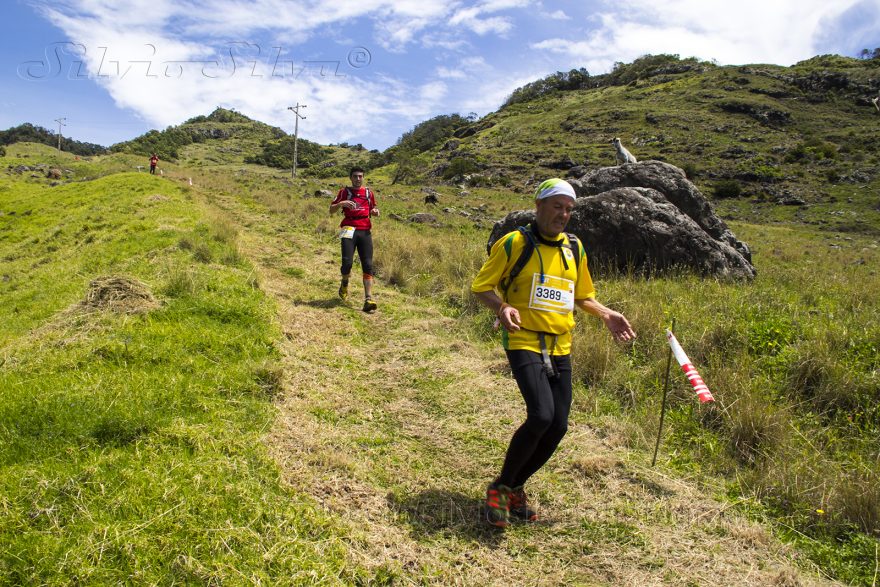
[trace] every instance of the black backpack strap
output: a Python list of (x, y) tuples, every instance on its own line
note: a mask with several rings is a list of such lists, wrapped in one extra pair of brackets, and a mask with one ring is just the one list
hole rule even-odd
[[(521, 272), (528, 262), (536, 247), (536, 240), (529, 227), (520, 226), (516, 229), (522, 234), (525, 239), (525, 243), (519, 256), (508, 274), (500, 280), (499, 286), (503, 297), (505, 300), (507, 293), (513, 281)], [(583, 248), (580, 241), (577, 236), (571, 233), (565, 233), (569, 241), (569, 246), (572, 251), (575, 263), (575, 270), (577, 270), (580, 258)]]
[(507, 276), (502, 278), (499, 284), (504, 298), (506, 299), (507, 292), (513, 281), (520, 273), (529, 260), (536, 246), (534, 238), (528, 227), (518, 226), (517, 230), (522, 234), (525, 239), (523, 249)]

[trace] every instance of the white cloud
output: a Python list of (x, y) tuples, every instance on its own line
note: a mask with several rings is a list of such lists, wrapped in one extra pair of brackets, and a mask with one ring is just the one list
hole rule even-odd
[(790, 64), (816, 54), (816, 41), (824, 22), (837, 18), (859, 0), (842, 0), (832, 3), (823, 0), (777, 1), (755, 0), (739, 0), (735, 6), (725, 3), (702, 0), (674, 0), (663, 2), (652, 0), (628, 0), (623, 9), (606, 8), (593, 15), (598, 25), (595, 29), (571, 36), (574, 40), (555, 38), (533, 43), (533, 48), (568, 56), (573, 61), (590, 63), (607, 67), (617, 61), (626, 62), (645, 54), (669, 53), (715, 60), (722, 64), (769, 63)]
[(548, 18), (554, 20), (572, 20), (563, 10), (557, 10), (551, 13), (543, 13)]
[(483, 16), (502, 11), (528, 7), (530, 0), (487, 0), (472, 6), (461, 8), (455, 12), (449, 20), (449, 24), (453, 26), (463, 26), (480, 35), (492, 33), (504, 35), (514, 29), (514, 21), (512, 17), (492, 16)]
[(481, 18), (482, 10), (477, 7), (469, 7), (458, 11), (451, 17), (449, 21), (452, 26), (464, 26), (480, 35), (482, 35), (492, 32), (503, 34), (512, 29), (513, 25), (510, 19), (499, 17), (495, 17)]
[[(137, 113), (158, 128), (180, 123), (187, 118), (212, 111), (217, 105), (235, 109), (270, 124), (291, 128), (293, 122), (285, 108), (296, 100), (309, 105), (303, 134), (321, 142), (351, 141), (371, 134), (371, 129), (382, 128), (393, 134), (399, 121), (428, 116), (445, 98), (449, 88), (441, 80), (412, 86), (384, 75), (374, 78), (352, 68), (366, 65), (344, 61), (353, 55), (334, 55), (324, 62), (327, 43), (321, 45), (315, 58), (302, 47), (271, 47), (271, 41), (231, 41), (227, 39), (251, 39), (259, 29), (274, 29), (280, 36), (304, 38), (319, 32), (324, 25), (336, 26), (341, 37), (354, 30), (372, 31), (373, 19), (392, 24), (375, 29), (390, 46), (406, 45), (434, 19), (445, 19), (449, 4), (433, 0), (366, 0), (326, 3), (220, 0), (211, 3), (200, 0), (153, 0), (123, 9), (109, 0), (80, 0), (45, 9), (44, 14), (70, 37), (86, 48), (81, 57), (92, 79), (109, 93), (117, 107)], [(396, 137), (382, 136), (384, 144)]]
[(459, 69), (453, 69), (442, 66), (437, 69), (436, 74), (439, 78), (446, 79), (463, 79), (467, 77), (463, 71)]
[(470, 78), (485, 71), (489, 68), (484, 58), (480, 56), (462, 58), (454, 69), (446, 66), (441, 66), (437, 68), (436, 73), (437, 77), (444, 79), (463, 79)]

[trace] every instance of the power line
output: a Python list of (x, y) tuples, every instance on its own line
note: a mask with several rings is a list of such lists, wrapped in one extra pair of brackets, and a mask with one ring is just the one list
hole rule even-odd
[(66, 117), (62, 117), (54, 121), (58, 123), (58, 150), (61, 151), (61, 127), (66, 125), (65, 120), (66, 122)]
[(300, 104), (297, 102), (296, 106), (290, 106), (286, 109), (293, 111), (295, 115), (294, 151), (293, 155), (292, 178), (296, 178), (297, 162), (297, 153), (298, 131), (298, 122), (300, 118), (304, 119), (307, 118), (299, 113), (299, 108), (306, 108), (305, 104)]

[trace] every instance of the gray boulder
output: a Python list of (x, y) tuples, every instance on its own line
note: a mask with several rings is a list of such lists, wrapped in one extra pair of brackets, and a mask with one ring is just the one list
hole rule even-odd
[(416, 213), (412, 215), (407, 219), (411, 222), (421, 224), (432, 224), (437, 222), (437, 218), (435, 215), (428, 213)]
[[(656, 161), (597, 170), (572, 183), (579, 197), (566, 230), (578, 236), (584, 244), (592, 268), (610, 268), (625, 272), (631, 271), (648, 276), (683, 270), (691, 271), (701, 275), (737, 280), (752, 279), (756, 274), (746, 245), (738, 241), (726, 225), (714, 215), (709, 204), (678, 168)], [(496, 223), (489, 238), (489, 248), (501, 236), (533, 221), (534, 211), (514, 211)], [(640, 181), (654, 185), (627, 185)]]
[(639, 187), (652, 188), (663, 194), (668, 201), (690, 218), (714, 239), (725, 243), (736, 249), (747, 261), (751, 262), (751, 254), (747, 245), (737, 239), (724, 222), (716, 216), (710, 203), (687, 178), (683, 169), (654, 159), (629, 165), (600, 168), (587, 174), (576, 180), (569, 180), (579, 197), (596, 195), (620, 187)]

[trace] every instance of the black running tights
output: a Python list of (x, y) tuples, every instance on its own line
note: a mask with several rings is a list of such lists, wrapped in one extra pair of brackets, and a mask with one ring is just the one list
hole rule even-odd
[(549, 460), (567, 431), (569, 414), (572, 400), (571, 367), (570, 355), (551, 357), (558, 376), (549, 379), (544, 370), (541, 354), (526, 350), (508, 350), (507, 354), (513, 373), (526, 404), (527, 419), (514, 434), (508, 448), (502, 470), (497, 482), (512, 488), (521, 486)]
[(373, 252), (373, 245), (370, 230), (356, 229), (352, 238), (341, 238), (341, 245), (342, 260), (341, 275), (349, 275), (352, 269), (355, 249), (357, 250), (363, 274), (373, 276), (373, 270), (372, 262)]

